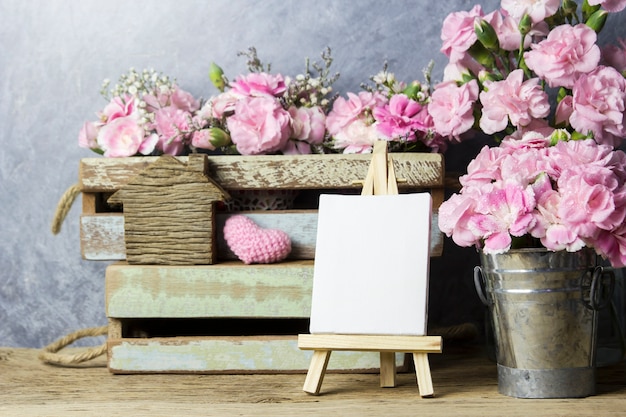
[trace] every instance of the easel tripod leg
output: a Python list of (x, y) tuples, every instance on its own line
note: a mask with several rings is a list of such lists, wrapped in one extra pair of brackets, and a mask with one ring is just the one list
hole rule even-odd
[(315, 395), (319, 394), (323, 380), (330, 357), (332, 351), (328, 350), (314, 350), (313, 354), (304, 384), (303, 391)]
[(380, 352), (380, 386), (387, 388), (392, 388), (396, 386), (396, 377), (395, 352)]
[(414, 352), (413, 355), (417, 380), (419, 391), (421, 397), (430, 397), (434, 396), (434, 392), (428, 358), (428, 354), (424, 353)]

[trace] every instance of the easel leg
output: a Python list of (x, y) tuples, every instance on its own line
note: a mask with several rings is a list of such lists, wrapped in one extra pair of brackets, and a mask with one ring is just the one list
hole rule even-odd
[(434, 396), (434, 392), (428, 358), (428, 353), (422, 353), (414, 352), (413, 355), (417, 379), (417, 382), (421, 398), (422, 397), (430, 397)]
[(332, 351), (328, 350), (315, 350), (313, 354), (304, 384), (303, 391), (314, 395), (318, 395), (320, 391), (323, 380), (330, 357)]
[(380, 387), (388, 387), (392, 388), (396, 386), (396, 376), (395, 353), (393, 352), (380, 352)]

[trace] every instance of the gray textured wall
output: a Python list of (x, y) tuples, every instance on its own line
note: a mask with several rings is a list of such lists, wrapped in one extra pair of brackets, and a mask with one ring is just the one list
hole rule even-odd
[[(80, 0), (0, 0), (0, 199), (0, 225), (0, 346), (40, 347), (73, 330), (106, 323), (104, 307), (104, 263), (83, 261), (80, 256), (78, 222), (81, 204), (77, 203), (71, 211), (59, 236), (50, 234), (50, 222), (59, 197), (77, 180), (78, 159), (96, 155), (77, 147), (77, 134), (84, 120), (90, 120), (105, 103), (98, 93), (103, 78), (115, 79), (130, 67), (157, 69), (177, 78), (181, 87), (206, 98), (214, 93), (206, 75), (210, 61), (217, 61), (230, 76), (245, 70), (243, 59), (235, 53), (256, 45), (262, 59), (272, 62), (275, 70), (294, 75), (302, 69), (304, 56), (316, 57), (325, 46), (332, 46), (335, 68), (343, 74), (336, 86), (337, 92), (353, 91), (388, 60), (392, 71), (401, 79), (421, 78), (421, 70), (432, 59), (436, 59), (435, 78), (440, 78), (445, 59), (438, 51), (441, 21), (452, 10), (470, 10), (474, 1), (405, 1), (267, 0), (261, 1), (223, 0)], [(444, 264), (435, 263), (431, 317), (443, 322), (480, 314), (465, 268), (457, 275)], [(471, 267), (473, 260), (467, 254), (446, 246), (447, 257)], [(456, 149), (450, 161), (463, 160), (471, 151)], [(485, 10), (492, 11), (500, 2), (482, 0)], [(624, 19), (609, 22), (616, 28), (624, 29)], [(462, 305), (453, 314), (449, 305)]]

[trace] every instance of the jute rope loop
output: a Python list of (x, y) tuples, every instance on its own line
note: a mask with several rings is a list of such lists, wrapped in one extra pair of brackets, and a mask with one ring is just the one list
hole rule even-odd
[(76, 364), (88, 361), (106, 353), (107, 347), (106, 343), (101, 346), (90, 348), (80, 353), (72, 355), (66, 355), (57, 353), (63, 348), (82, 338), (106, 335), (108, 331), (108, 325), (104, 326), (82, 329), (65, 336), (45, 347), (39, 356), (40, 360), (47, 363), (61, 365), (69, 365)]
[(61, 226), (69, 211), (78, 195), (80, 195), (81, 191), (79, 184), (74, 184), (67, 189), (63, 195), (58, 203), (54, 216), (51, 228), (53, 234), (57, 234), (60, 232)]

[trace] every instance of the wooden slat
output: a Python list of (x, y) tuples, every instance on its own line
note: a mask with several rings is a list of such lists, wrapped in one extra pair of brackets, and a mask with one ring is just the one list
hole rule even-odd
[(424, 353), (441, 353), (442, 349), (442, 338), (439, 336), (414, 336), (366, 335), (322, 334), (300, 334), (298, 340), (299, 349), (310, 350), (318, 350), (322, 348), (335, 351), (348, 350), (354, 351), (365, 350), (375, 350), (379, 352), (411, 352), (420, 351)]
[(310, 314), (313, 268), (313, 261), (291, 261), (270, 265), (245, 265), (240, 262), (228, 262), (214, 265), (192, 266), (169, 266), (113, 264), (106, 269), (106, 316), (113, 318), (198, 318), (203, 317), (308, 318)]
[[(98, 213), (90, 215), (81, 215), (81, 252), (84, 259), (91, 260), (125, 260), (126, 252), (124, 237), (124, 217), (122, 213)], [(288, 233), (292, 241), (292, 251), (288, 259), (314, 259), (317, 228), (317, 210), (301, 210), (297, 211), (288, 211), (242, 212), (262, 227), (279, 229)], [(237, 260), (236, 256), (228, 247), (221, 232), (226, 219), (234, 214), (218, 213), (216, 217), (218, 260)], [(431, 256), (440, 256), (443, 249), (443, 236), (438, 228), (437, 219), (438, 219), (436, 211), (432, 216), (431, 229)]]
[[(271, 156), (267, 155), (249, 156), (212, 156), (208, 158), (209, 176), (227, 190), (256, 189), (357, 189), (363, 187), (361, 181), (366, 177), (371, 155), (333, 155)], [(81, 160), (79, 171), (80, 188), (84, 192), (108, 192), (115, 191), (157, 159), (155, 157), (137, 157), (133, 158), (86, 158)], [(396, 176), (400, 181), (399, 188), (420, 188), (443, 187), (444, 181), (443, 155), (426, 153), (398, 153), (392, 154)], [(186, 162), (188, 157), (178, 157), (181, 161)]]
[(126, 250), (124, 236), (124, 217), (122, 213), (96, 213), (98, 214), (82, 215), (80, 218), (80, 230), (81, 252), (82, 257), (87, 260), (122, 260), (126, 258)]
[[(109, 370), (113, 373), (256, 373), (306, 372), (312, 353), (298, 349), (296, 336), (263, 336), (225, 337), (197, 337), (117, 339), (108, 339)], [(330, 365), (334, 371), (377, 372), (379, 365), (378, 353), (368, 352), (340, 352), (331, 358)], [(397, 366), (402, 366), (404, 357), (400, 354), (395, 357)]]

